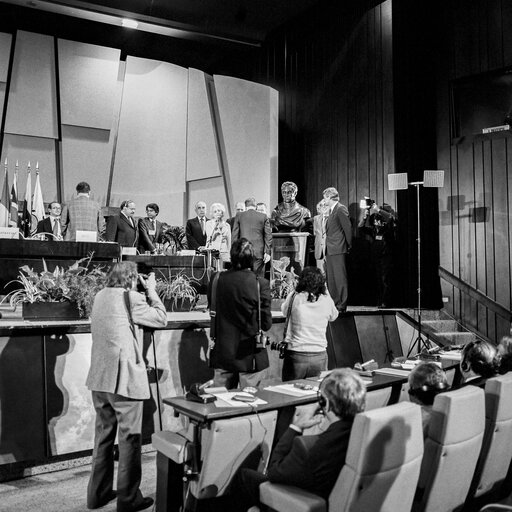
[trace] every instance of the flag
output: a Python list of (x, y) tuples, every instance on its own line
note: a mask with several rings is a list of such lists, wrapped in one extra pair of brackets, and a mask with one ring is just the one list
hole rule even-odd
[[(40, 182), (40, 177), (38, 172), (36, 170), (36, 181), (34, 191), (32, 206), (32, 213), (35, 218), (33, 222), (35, 223), (40, 221), (44, 219), (45, 213), (44, 204)], [(35, 228), (37, 225), (36, 223), (33, 227)]]
[(10, 201), (10, 225), (13, 227), (19, 227), (18, 203), (17, 182), (17, 167), (14, 176), (11, 190)]
[(2, 192), (0, 199), (0, 227), (8, 227), (9, 225), (10, 202), (8, 180), (8, 173), (6, 167), (5, 174)]
[(31, 184), (31, 180), (30, 165), (28, 169), (25, 196), (23, 204), (23, 209), (21, 223), (21, 231), (24, 237), (30, 237), (31, 233), (31, 221), (32, 203), (31, 199), (32, 197)]

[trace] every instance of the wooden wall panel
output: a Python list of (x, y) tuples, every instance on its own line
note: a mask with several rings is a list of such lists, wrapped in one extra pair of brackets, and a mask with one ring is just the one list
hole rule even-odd
[[(195, 180), (188, 183), (187, 188), (187, 219), (197, 216), (193, 206), (199, 201), (204, 201), (207, 205), (207, 217), (210, 218), (210, 207), (213, 202), (219, 202), (225, 206), (226, 206), (227, 202), (224, 183), (221, 177), (215, 177), (202, 180)], [(231, 216), (227, 211), (226, 213), (225, 220)]]
[(10, 56), (12, 39), (12, 35), (7, 33), (0, 32), (0, 82), (6, 82), (7, 80), (9, 63), (10, 61)]
[(5, 129), (5, 133), (58, 139), (57, 107), (55, 69), (54, 42), (53, 37), (21, 31), (16, 34), (13, 68), (8, 100)]
[(61, 120), (61, 124), (109, 130), (113, 125), (117, 80), (121, 50), (59, 39), (58, 44)]

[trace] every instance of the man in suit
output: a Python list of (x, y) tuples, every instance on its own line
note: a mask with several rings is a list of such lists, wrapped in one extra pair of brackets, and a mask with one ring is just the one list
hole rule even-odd
[(197, 249), (206, 245), (206, 221), (208, 220), (206, 217), (206, 203), (203, 201), (198, 201), (195, 206), (196, 217), (187, 220), (186, 227), (186, 231), (187, 245), (189, 249), (197, 250)]
[(101, 211), (100, 205), (95, 201), (90, 198), (90, 187), (88, 183), (84, 182), (80, 182), (76, 187), (77, 197), (72, 199), (68, 204), (65, 204), (62, 210), (61, 223), (65, 241), (76, 241), (76, 231), (95, 231), (98, 236), (102, 234), (105, 224)]
[(256, 211), (256, 200), (253, 198), (248, 198), (245, 202), (246, 211), (237, 213), (235, 219), (232, 232), (232, 241), (242, 238), (246, 238), (252, 243), (254, 251), (254, 261), (253, 270), (259, 276), (263, 277), (264, 273), (265, 265), (270, 259), (272, 239), (272, 232), (270, 222), (268, 218), (265, 214)]
[(314, 253), (316, 261), (316, 266), (325, 273), (325, 251), (326, 229), (326, 225), (329, 209), (323, 200), (317, 204), (317, 215), (314, 216), (313, 221), (314, 249)]
[[(245, 510), (259, 504), (259, 485), (265, 481), (298, 487), (327, 499), (345, 462), (353, 420), (357, 413), (364, 411), (366, 403), (366, 388), (361, 378), (351, 368), (336, 369), (323, 379), (320, 385), (318, 403), (303, 407), (297, 409), (290, 425), (278, 442), (272, 453), (266, 475), (245, 467), (237, 473), (232, 484), (229, 497), (234, 510)], [(319, 424), (319, 435), (302, 435), (304, 430)]]
[(243, 202), (237, 202), (235, 206), (235, 216), (231, 217), (226, 221), (230, 227), (231, 231), (233, 230), (233, 227), (236, 214), (245, 211), (245, 203)]
[[(137, 265), (133, 262), (121, 262), (114, 265), (108, 274), (106, 286), (95, 296), (91, 317), (92, 350), (90, 367), (85, 386), (92, 392), (92, 398), (96, 413), (94, 451), (90, 478), (87, 491), (87, 508), (98, 509), (117, 497), (117, 512), (134, 512), (148, 508), (153, 504), (153, 498), (143, 497), (139, 488), (141, 479), (141, 439), (143, 402), (150, 398), (150, 388), (143, 356), (143, 327), (160, 328), (167, 326), (167, 313), (155, 289), (156, 284), (154, 272), (146, 280), (137, 275)], [(113, 492), (114, 459), (114, 445), (117, 433), (118, 438), (119, 456), (117, 479), (117, 493)], [(147, 295), (136, 292), (138, 280), (144, 288)]]
[(333, 187), (329, 187), (323, 191), (323, 195), (325, 203), (329, 209), (329, 216), (326, 223), (326, 232), (325, 251), (327, 284), (329, 292), (337, 308), (341, 312), (345, 312), (348, 300), (348, 283), (346, 267), (346, 257), (351, 247), (352, 235), (352, 229), (347, 207), (339, 203), (339, 192)]
[(148, 251), (154, 254), (156, 253), (156, 249), (155, 244), (162, 243), (162, 223), (156, 220), (156, 218), (159, 213), (159, 206), (155, 203), (151, 203), (146, 206), (146, 210), (147, 218), (140, 218), (138, 222), (139, 242), (138, 251), (141, 253)]
[(60, 221), (61, 209), (61, 204), (55, 201), (50, 203), (48, 208), (49, 212), (49, 216), (39, 221), (37, 225), (36, 234), (43, 233), (49, 233), (53, 234), (53, 237), (45, 237), (54, 240), (62, 240), (62, 229)]
[(134, 217), (136, 206), (133, 200), (126, 200), (121, 203), (120, 207), (121, 209), (119, 214), (111, 216), (108, 219), (106, 229), (106, 240), (119, 243), (122, 247), (137, 247), (138, 233), (137, 224)]

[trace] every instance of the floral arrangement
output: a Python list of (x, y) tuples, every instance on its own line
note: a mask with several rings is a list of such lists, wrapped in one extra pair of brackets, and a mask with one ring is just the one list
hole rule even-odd
[(271, 298), (276, 299), (283, 299), (287, 297), (290, 292), (294, 291), (298, 281), (298, 276), (291, 266), (290, 270), (286, 270), (290, 265), (290, 257), (282, 257), (278, 260), (272, 260), (273, 276), (271, 280)]
[(175, 254), (179, 251), (187, 248), (187, 243), (185, 229), (181, 226), (171, 226), (165, 223), (162, 227), (162, 242), (164, 245), (164, 252), (167, 254)]
[(43, 258), (43, 271), (37, 272), (26, 265), (19, 268), (19, 278), (7, 284), (18, 283), (22, 287), (7, 294), (2, 301), (8, 300), (14, 310), (20, 303), (53, 302), (76, 302), (81, 317), (86, 318), (90, 316), (95, 295), (106, 285), (106, 272), (99, 266), (89, 269), (93, 254), (92, 253), (87, 257), (77, 261), (67, 269), (57, 266), (52, 272), (48, 270), (46, 262)]

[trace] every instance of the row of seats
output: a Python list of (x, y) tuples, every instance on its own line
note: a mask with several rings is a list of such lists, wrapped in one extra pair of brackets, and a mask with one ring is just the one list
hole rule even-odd
[(511, 466), (512, 453), (512, 373), (489, 379), (484, 390), (473, 385), (438, 395), (435, 400), (428, 435), (423, 443), (423, 437), (420, 406), (406, 402), (361, 413), (355, 418), (345, 464), (327, 502), (318, 496), (293, 487), (266, 482), (260, 486), (260, 501), (278, 512), (374, 511), (391, 512), (447, 512), (471, 506), (475, 499), (488, 495), (502, 485)]

